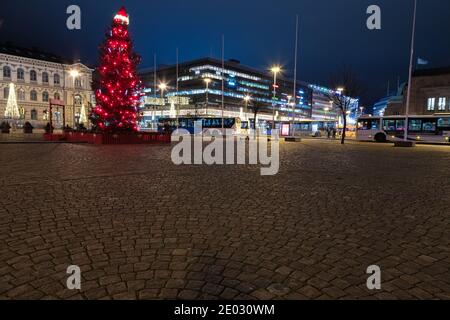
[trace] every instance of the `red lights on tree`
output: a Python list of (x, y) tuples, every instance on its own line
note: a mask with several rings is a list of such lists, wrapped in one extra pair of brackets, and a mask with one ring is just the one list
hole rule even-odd
[(134, 53), (131, 39), (128, 31), (129, 17), (124, 7), (122, 7), (113, 19), (111, 30), (106, 34), (106, 38), (100, 47), (100, 65), (97, 69), (99, 80), (96, 84), (96, 94), (97, 104), (92, 113), (91, 119), (94, 126), (104, 131), (112, 132), (121, 131), (138, 131), (136, 119), (137, 109), (140, 100), (142, 84), (135, 69), (140, 62), (140, 56)]

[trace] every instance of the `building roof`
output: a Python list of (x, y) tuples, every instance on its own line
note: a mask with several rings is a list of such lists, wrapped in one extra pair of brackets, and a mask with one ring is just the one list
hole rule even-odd
[(415, 70), (413, 76), (415, 77), (426, 76), (430, 76), (443, 75), (450, 74), (450, 65), (449, 67), (445, 67), (429, 69), (425, 69)]
[(73, 63), (68, 60), (54, 54), (42, 51), (36, 48), (26, 48), (20, 47), (10, 43), (0, 43), (0, 53), (16, 56), (39, 60), (56, 63), (67, 64)]

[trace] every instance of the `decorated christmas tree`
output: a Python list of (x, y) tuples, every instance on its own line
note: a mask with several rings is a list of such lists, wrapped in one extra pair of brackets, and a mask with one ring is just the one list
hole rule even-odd
[(5, 118), (10, 119), (19, 119), (20, 115), (19, 108), (17, 103), (15, 91), (15, 87), (13, 83), (12, 82), (9, 86), (9, 92), (6, 109), (5, 112)]
[(97, 69), (99, 76), (99, 81), (95, 84), (97, 105), (93, 110), (91, 115), (91, 119), (94, 128), (107, 132), (132, 131), (137, 131), (137, 109), (141, 95), (141, 82), (135, 69), (140, 62), (140, 57), (133, 52), (133, 47), (129, 32), (129, 17), (124, 7), (122, 7), (113, 19), (112, 26), (100, 48), (100, 64)]

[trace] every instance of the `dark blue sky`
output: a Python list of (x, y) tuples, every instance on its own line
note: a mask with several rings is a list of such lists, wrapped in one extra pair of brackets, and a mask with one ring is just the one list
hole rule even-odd
[[(176, 48), (180, 48), (180, 61), (212, 55), (216, 57), (220, 56), (222, 33), (226, 38), (226, 59), (234, 58), (249, 66), (264, 69), (275, 63), (283, 65), (287, 76), (292, 76), (295, 29), (295, 13), (300, 15), (299, 78), (309, 82), (326, 85), (331, 74), (341, 69), (343, 65), (351, 65), (369, 89), (362, 101), (366, 104), (385, 94), (388, 79), (395, 86), (399, 75), (405, 81), (408, 69), (411, 20), (414, 0), (189, 0), (96, 0), (2, 0), (0, 6), (0, 41), (12, 41), (23, 46), (35, 46), (71, 58), (79, 58), (88, 64), (95, 65), (97, 57), (97, 48), (112, 17), (123, 3), (131, 16), (131, 30), (137, 52), (143, 56), (142, 67), (153, 65), (154, 52), (158, 57), (158, 64), (174, 63)], [(430, 61), (430, 67), (450, 65), (450, 0), (419, 0), (416, 55)], [(82, 11), (82, 31), (70, 31), (65, 27), (67, 5), (78, 4)], [(366, 8), (373, 3), (382, 8), (382, 31), (369, 31), (366, 27)]]

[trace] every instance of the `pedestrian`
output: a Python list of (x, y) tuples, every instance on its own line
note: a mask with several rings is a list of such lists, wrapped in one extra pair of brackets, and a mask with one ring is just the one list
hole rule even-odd
[(333, 128), (332, 131), (332, 135), (333, 139), (336, 139), (336, 135), (337, 131), (336, 133), (336, 128)]
[(327, 138), (330, 139), (331, 137), (331, 130), (328, 126), (326, 130), (327, 130)]

